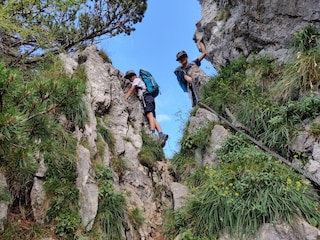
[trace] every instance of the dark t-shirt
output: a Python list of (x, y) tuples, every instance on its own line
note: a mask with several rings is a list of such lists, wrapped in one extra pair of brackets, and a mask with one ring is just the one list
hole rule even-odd
[(177, 77), (177, 79), (182, 89), (186, 92), (188, 91), (188, 83), (184, 78), (185, 75), (191, 76), (193, 84), (196, 88), (195, 91), (199, 94), (202, 88), (209, 80), (209, 78), (206, 73), (202, 71), (199, 67), (202, 63), (197, 59), (187, 64), (189, 65), (187, 65), (186, 69), (181, 66), (177, 67), (174, 72)]

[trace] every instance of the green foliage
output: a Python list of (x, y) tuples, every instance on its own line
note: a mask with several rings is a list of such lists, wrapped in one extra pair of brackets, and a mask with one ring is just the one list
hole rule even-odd
[(199, 163), (196, 162), (194, 156), (194, 151), (188, 150), (190, 151), (185, 151), (178, 153), (174, 154), (174, 155), (171, 160), (172, 167), (172, 171), (173, 171), (175, 176), (179, 181), (187, 179), (191, 174), (194, 171), (199, 168)]
[(242, 93), (239, 89), (243, 80), (245, 79), (245, 72), (247, 63), (244, 57), (235, 60), (225, 67), (220, 70), (219, 75), (212, 78), (210, 82), (204, 86), (202, 94), (202, 98), (204, 103), (210, 106), (214, 109), (219, 113), (222, 113), (225, 108), (231, 105), (239, 102), (239, 97), (241, 100), (241, 95), (236, 94), (237, 92)]
[(190, 188), (192, 188), (197, 187), (203, 184), (206, 180), (205, 167), (198, 167), (187, 179), (187, 183)]
[[(319, 227), (320, 214), (319, 210), (319, 198), (314, 188), (306, 182), (302, 175), (294, 172), (287, 166), (275, 160), (273, 156), (264, 152), (252, 144), (244, 135), (239, 133), (230, 137), (216, 153), (218, 158), (219, 166), (215, 168), (203, 167), (198, 166), (194, 159), (194, 149), (203, 141), (196, 138), (196, 132), (191, 135), (185, 132), (181, 145), (181, 151), (173, 156), (172, 163), (175, 176), (179, 181), (186, 180), (191, 191), (187, 204), (177, 212), (169, 214), (165, 226), (165, 232), (170, 237), (179, 235), (189, 239), (218, 239), (223, 233), (229, 233), (236, 239), (246, 239), (256, 233), (257, 229), (264, 223), (293, 222), (298, 218), (304, 218), (312, 225)], [(243, 58), (236, 59), (226, 66), (205, 86), (202, 98), (204, 102), (216, 111), (224, 116), (226, 107), (235, 114), (236, 119), (244, 126), (248, 133), (268, 147), (282, 154), (288, 154), (288, 147), (306, 120), (312, 121), (319, 116), (319, 72), (319, 34), (307, 29), (296, 35), (293, 45), (299, 52), (298, 57), (284, 67), (276, 65), (275, 61), (267, 57), (260, 58), (254, 57), (247, 61)], [(307, 155), (300, 153), (296, 153), (292, 156), (294, 161), (303, 167), (308, 160)], [(314, 121), (310, 131), (318, 136), (318, 123)]]
[(319, 136), (320, 134), (320, 123), (316, 122), (313, 122), (309, 131), (311, 133), (315, 135), (315, 136)]
[(100, 160), (103, 159), (103, 158), (105, 154), (106, 148), (106, 144), (102, 139), (101, 135), (97, 135), (96, 145), (97, 147), (97, 155), (95, 157), (96, 160)]
[[(106, 35), (110, 37), (123, 33), (128, 35), (135, 30), (134, 25), (142, 21), (145, 12), (147, 8), (147, 0), (132, 0), (128, 1), (112, 0), (105, 1), (101, 0), (94, 1), (78, 0), (59, 1), (47, 0), (9, 0), (0, 3), (0, 20), (2, 24), (1, 35), (5, 36), (0, 43), (3, 47), (2, 54), (12, 59), (11, 64), (32, 64), (37, 60), (41, 59), (40, 55), (45, 51), (50, 51), (55, 53), (57, 48), (63, 51), (73, 50), (85, 45), (93, 43), (100, 37)], [(29, 9), (32, 5), (32, 11)]]
[(247, 127), (252, 135), (253, 136), (259, 139), (266, 145), (283, 153), (293, 137), (299, 125), (305, 119), (318, 117), (320, 110), (320, 101), (318, 97), (314, 95), (307, 96), (299, 101), (290, 101), (281, 106), (277, 103), (267, 98), (258, 98), (254, 100), (248, 100), (242, 103), (236, 118)]
[(305, 52), (309, 50), (319, 46), (319, 34), (315, 27), (314, 27), (311, 25), (310, 25), (306, 27), (293, 35), (293, 38), (290, 44), (291, 47), (297, 52)]
[[(70, 120), (75, 120), (80, 112), (73, 109), (82, 104), (82, 98), (85, 88), (85, 82), (81, 79), (74, 76), (70, 77), (65, 74), (62, 64), (56, 59), (51, 59), (36, 71), (23, 75), (13, 69), (6, 68), (2, 62), (0, 66), (0, 166), (6, 174), (13, 206), (18, 204), (27, 211), (31, 211), (29, 194), (31, 189), (34, 176), (38, 168), (38, 164), (43, 158), (47, 168), (45, 183), (46, 194), (50, 199), (51, 208), (48, 212), (48, 225), (57, 223), (55, 231), (57, 235), (65, 237), (73, 237), (79, 226), (80, 220), (78, 205), (79, 193), (75, 186), (76, 180), (76, 139), (57, 122), (57, 116), (64, 114)], [(24, 234), (29, 234), (27, 229)]]
[(190, 134), (185, 134), (182, 139), (181, 142), (181, 150), (194, 150), (196, 149), (201, 151), (202, 152), (204, 151), (208, 143), (209, 139), (211, 135), (211, 131), (216, 123), (215, 122), (211, 122), (207, 124), (207, 126), (197, 130), (194, 132)]
[(161, 161), (165, 158), (163, 150), (159, 144), (159, 142), (151, 137), (150, 135), (145, 132), (142, 131), (142, 138), (143, 144), (141, 149), (138, 155), (139, 162), (144, 166), (149, 167), (147, 168), (152, 169), (155, 165), (157, 161)]
[(113, 190), (107, 194), (103, 196), (99, 195), (98, 218), (98, 222), (100, 222), (100, 225), (104, 231), (104, 239), (112, 240), (115, 239), (123, 239), (122, 234), (123, 228), (122, 223), (123, 225), (123, 221), (126, 211), (126, 202), (124, 197), (120, 194), (116, 193)]
[(316, 29), (310, 26), (309, 26), (295, 34), (291, 46), (298, 56), (293, 61), (286, 64), (285, 69), (282, 76), (280, 80), (274, 87), (271, 91), (275, 98), (280, 101), (285, 102), (289, 100), (298, 99), (304, 96), (310, 92), (319, 90), (320, 82), (320, 70), (319, 66), (320, 62), (320, 36)]
[(281, 70), (279, 66), (277, 66), (275, 59), (271, 58), (267, 56), (261, 57), (254, 56), (248, 63), (246, 67), (246, 76), (241, 87), (242, 94), (247, 92), (246, 96), (253, 95), (262, 95), (267, 96), (269, 93), (268, 89), (270, 88), (278, 78), (279, 73)]
[(312, 91), (316, 91), (319, 89), (320, 81), (320, 68), (318, 67), (320, 63), (320, 46), (316, 49), (312, 49), (306, 52), (298, 53), (297, 57), (294, 61), (287, 64), (282, 76), (280, 80), (274, 87), (271, 91), (275, 98), (280, 101), (285, 102), (289, 100), (293, 100), (298, 99)]
[(56, 228), (56, 234), (59, 236), (69, 236), (73, 237), (76, 231), (81, 223), (81, 219), (79, 215), (78, 211), (67, 211), (69, 212), (59, 214), (59, 215), (56, 219), (57, 223)]
[(136, 208), (132, 210), (130, 214), (130, 218), (136, 228), (139, 228), (144, 224), (145, 220), (144, 216), (143, 215), (141, 210), (137, 208)]
[(189, 135), (187, 131), (188, 127), (186, 127), (185, 132), (181, 141), (181, 149), (179, 153), (177, 153), (172, 157), (171, 162), (175, 173), (175, 177), (181, 180), (186, 178), (199, 167), (198, 163), (194, 159), (196, 149), (201, 152), (204, 152), (208, 144), (211, 134), (211, 130), (215, 127), (216, 122), (210, 122), (204, 127), (197, 130), (190, 134)]
[(1, 187), (0, 190), (0, 202), (2, 201), (9, 202), (11, 198), (9, 190), (7, 187)]
[(84, 126), (87, 121), (88, 117), (87, 108), (84, 101), (82, 101), (82, 98), (85, 91), (87, 78), (86, 80), (86, 75), (84, 67), (80, 66), (75, 71), (72, 78), (77, 79), (78, 83), (77, 82), (76, 87), (78, 87), (78, 92), (82, 93), (80, 96), (80, 94), (75, 96), (71, 99), (68, 100), (74, 102), (70, 102), (66, 101), (64, 105), (63, 103), (62, 110), (65, 115), (66, 115), (67, 119), (76, 125), (82, 128), (84, 128)]
[(104, 166), (100, 164), (97, 164), (95, 167), (95, 179), (97, 180), (98, 184), (98, 185), (102, 185), (107, 181), (109, 181), (113, 179), (114, 175), (113, 171), (111, 169)]
[(106, 127), (103, 122), (100, 118), (97, 118), (98, 125), (97, 126), (97, 131), (101, 136), (106, 143), (107, 143), (110, 150), (110, 151), (114, 153), (115, 149), (115, 146), (116, 140), (111, 130)]
[(112, 167), (118, 175), (120, 177), (122, 177), (127, 169), (128, 169), (127, 164), (127, 163), (126, 159), (122, 156), (116, 156), (118, 157), (114, 157), (111, 159), (111, 163)]
[[(215, 239), (226, 230), (232, 235), (241, 238), (245, 234), (248, 236), (253, 235), (262, 224), (268, 222), (275, 222), (283, 220), (290, 223), (298, 216), (302, 217), (306, 217), (309, 222), (314, 225), (318, 224), (320, 218), (320, 214), (317, 209), (318, 205), (318, 196), (311, 186), (298, 174), (294, 172), (286, 166), (275, 161), (267, 154), (253, 146), (247, 146), (246, 140), (243, 147), (236, 146), (234, 150), (232, 147), (236, 141), (242, 142), (239, 136), (231, 140), (231, 144), (226, 144), (226, 149), (222, 150), (218, 156), (222, 160), (218, 168), (207, 168), (205, 172), (206, 177), (204, 182), (194, 189), (192, 194), (185, 209), (180, 212), (184, 219), (181, 229), (190, 229), (193, 234), (197, 237), (207, 237), (210, 239)], [(181, 222), (181, 216), (176, 220)]]
[(59, 236), (70, 237), (68, 238), (74, 237), (74, 235), (78, 229), (81, 222), (78, 203), (79, 199), (79, 192), (76, 186), (76, 182), (77, 174), (75, 156), (76, 151), (75, 147), (76, 147), (75, 141), (64, 141), (60, 138), (53, 143), (51, 139), (52, 149), (62, 149), (58, 146), (65, 143), (65, 147), (70, 150), (68, 151), (45, 154), (44, 158), (48, 167), (46, 174), (45, 188), (47, 196), (50, 200), (50, 208), (47, 213), (49, 222), (56, 225), (55, 233)]
[[(176, 237), (179, 233), (184, 231), (187, 230), (183, 227), (187, 224), (185, 217), (184, 209), (183, 208), (179, 211), (175, 211), (172, 209), (167, 209), (165, 213), (164, 232), (166, 235), (167, 236), (172, 237), (170, 236)], [(172, 239), (174, 238), (170, 238), (168, 239)]]
[(103, 231), (100, 235), (102, 234), (103, 239), (107, 239), (111, 240), (116, 239), (122, 239), (122, 225), (124, 217), (127, 211), (125, 198), (114, 189), (113, 182), (114, 172), (110, 168), (106, 167), (101, 164), (96, 164), (94, 169), (95, 173), (95, 179), (98, 185), (99, 189), (99, 199), (98, 212), (97, 217), (94, 224), (94, 228), (92, 232), (93, 237), (97, 237), (94, 233), (100, 229)]
[[(14, 240), (19, 239), (23, 240), (32, 239), (40, 239), (53, 235), (48, 230), (46, 231), (41, 224), (34, 223), (29, 221), (17, 221), (17, 219), (11, 218), (12, 219), (9, 218), (4, 227), (5, 228), (5, 232), (0, 233), (0, 239), (3, 240)], [(28, 231), (25, 230), (28, 229)]]

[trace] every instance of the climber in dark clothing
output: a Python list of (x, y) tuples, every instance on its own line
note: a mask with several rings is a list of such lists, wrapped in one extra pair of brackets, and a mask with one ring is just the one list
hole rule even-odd
[(195, 60), (191, 62), (188, 62), (188, 56), (185, 51), (181, 51), (177, 53), (176, 57), (176, 61), (180, 62), (182, 64), (176, 68), (174, 72), (180, 85), (184, 92), (189, 92), (189, 95), (192, 101), (192, 108), (196, 105), (198, 101), (198, 97), (201, 91), (203, 85), (209, 81), (209, 77), (198, 67), (201, 65), (201, 61), (205, 58), (206, 54), (206, 49), (205, 47), (202, 36), (197, 42), (201, 52), (200, 56)]

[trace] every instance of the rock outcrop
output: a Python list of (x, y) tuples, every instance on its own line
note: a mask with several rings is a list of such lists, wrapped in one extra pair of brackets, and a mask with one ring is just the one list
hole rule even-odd
[(275, 57), (281, 62), (285, 62), (288, 58), (288, 45), (293, 34), (309, 25), (313, 25), (320, 30), (320, 2), (317, 0), (307, 0), (303, 1), (295, 0), (261, 0), (244, 0), (240, 1), (230, 0), (200, 0), (202, 11), (202, 18), (197, 24), (197, 34), (202, 33), (207, 49), (207, 60), (211, 62), (218, 70), (228, 62), (240, 56), (248, 57), (250, 54), (255, 53), (262, 56), (266, 55)]
[[(89, 115), (89, 120), (83, 129), (77, 129), (75, 133), (79, 141), (78, 152), (79, 157), (78, 164), (78, 175), (77, 186), (80, 191), (80, 209), (83, 225), (87, 226), (87, 230), (91, 229), (96, 217), (98, 206), (98, 187), (94, 180), (92, 165), (92, 160), (97, 152), (97, 118), (108, 129), (111, 131), (115, 139), (114, 154), (126, 161), (126, 169), (121, 176), (117, 175), (115, 178), (115, 185), (119, 192), (125, 193), (128, 201), (128, 210), (140, 209), (146, 222), (138, 230), (127, 220), (124, 232), (127, 239), (157, 239), (161, 236), (162, 226), (164, 221), (163, 216), (164, 208), (171, 205), (171, 196), (170, 185), (173, 180), (168, 171), (168, 164), (164, 161), (158, 162), (154, 170), (152, 171), (139, 163), (138, 154), (142, 146), (141, 130), (147, 126), (139, 100), (135, 97), (131, 97), (128, 104), (123, 95), (128, 89), (130, 85), (128, 81), (124, 78), (121, 72), (113, 67), (111, 63), (105, 62), (99, 55), (99, 50), (94, 46), (90, 46), (83, 51), (76, 54), (72, 57), (65, 55), (61, 56), (70, 75), (80, 65), (85, 68), (88, 80), (87, 85), (87, 92), (85, 100)], [(106, 143), (104, 157), (103, 161), (106, 166), (112, 168), (110, 147)], [(160, 193), (155, 189), (160, 186), (162, 190)], [(89, 142), (88, 146), (84, 146), (81, 142)]]

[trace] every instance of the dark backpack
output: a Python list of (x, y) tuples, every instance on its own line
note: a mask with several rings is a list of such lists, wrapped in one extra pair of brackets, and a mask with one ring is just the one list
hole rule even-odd
[(140, 77), (144, 82), (145, 83), (147, 92), (151, 94), (153, 97), (157, 97), (159, 93), (159, 86), (150, 72), (146, 71), (147, 70), (140, 69), (139, 72)]

